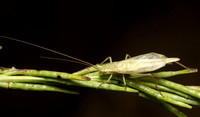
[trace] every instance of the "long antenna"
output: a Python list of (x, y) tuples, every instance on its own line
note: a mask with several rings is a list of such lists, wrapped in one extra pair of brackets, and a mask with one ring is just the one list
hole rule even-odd
[(70, 58), (78, 61), (86, 64), (89, 66), (92, 66), (96, 68), (94, 64), (87, 62), (82, 60), (69, 55), (56, 51), (45, 47), (41, 46), (28, 42), (13, 38), (5, 36), (0, 36), (0, 38), (3, 38), (16, 41), (19, 42), (29, 45), (43, 49), (57, 54)]
[(66, 61), (80, 64), (88, 66), (89, 65), (82, 62), (72, 60), (59, 58), (51, 57), (44, 56), (40, 56), (40, 58), (49, 59), (53, 60)]

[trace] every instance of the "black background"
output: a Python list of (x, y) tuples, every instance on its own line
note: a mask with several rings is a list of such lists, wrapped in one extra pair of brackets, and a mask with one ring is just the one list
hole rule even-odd
[[(183, 64), (190, 67), (199, 68), (200, 59), (199, 52), (200, 13), (199, 3), (192, 1), (178, 1), (174, 0), (168, 1), (133, 1), (101, 0), (87, 0), (83, 1), (77, 0), (71, 1), (51, 0), (47, 1), (27, 0), (0, 0), (0, 35), (8, 36), (27, 41), (59, 51), (92, 63), (99, 63), (109, 56), (112, 56), (113, 60), (120, 60), (124, 59), (126, 52), (132, 56), (152, 52), (161, 53), (170, 57), (180, 57)], [(84, 88), (78, 89), (81, 95), (69, 95), (60, 93), (50, 92), (14, 91), (1, 90), (0, 97), (1, 102), (0, 107), (0, 111), (2, 115), (25, 116), (49, 116), (51, 115), (61, 117), (67, 116), (84, 117), (122, 117), (145, 117), (156, 116), (169, 117), (173, 115), (157, 105), (145, 99), (139, 98), (136, 94), (116, 92), (96, 90)], [(42, 59), (38, 56), (44, 56), (63, 57), (47, 51), (16, 42), (1, 38), (0, 44), (4, 47), (0, 54), (0, 65), (4, 67), (28, 68), (54, 70), (70, 72), (74, 72), (85, 67), (85, 66), (74, 63), (50, 60)], [(199, 73), (176, 77), (169, 79), (187, 85), (200, 85)], [(191, 117), (200, 116), (199, 107), (194, 107), (192, 110), (179, 108)]]

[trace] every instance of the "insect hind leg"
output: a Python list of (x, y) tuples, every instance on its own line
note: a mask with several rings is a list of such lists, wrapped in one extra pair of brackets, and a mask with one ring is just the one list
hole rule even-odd
[[(158, 79), (155, 77), (153, 77), (151, 73), (147, 73), (147, 74), (137, 74), (136, 76), (138, 75), (140, 75), (140, 77), (148, 77), (152, 79), (155, 85), (155, 89), (157, 90), (163, 98), (164, 98), (163, 94), (161, 93), (160, 89), (158, 88), (156, 81)], [(134, 76), (134, 74), (130, 76)], [(136, 77), (136, 78), (138, 78)]]
[(155, 87), (162, 97), (164, 98), (164, 97), (157, 85), (156, 81), (157, 79), (156, 78), (152, 76), (153, 77), (151, 77), (155, 85)]

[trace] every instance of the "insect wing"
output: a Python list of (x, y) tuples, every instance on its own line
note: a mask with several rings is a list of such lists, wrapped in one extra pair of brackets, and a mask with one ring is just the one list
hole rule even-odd
[[(117, 72), (119, 70), (122, 74), (123, 73), (129, 73), (127, 74), (134, 73), (140, 73), (153, 71), (165, 66), (166, 64), (165, 60), (167, 57), (161, 54), (156, 53), (152, 52), (153, 53), (149, 53), (145, 54), (130, 58), (130, 59), (125, 60), (118, 62), (118, 64), (116, 65), (118, 69), (118, 70), (116, 70)], [(124, 67), (119, 67), (121, 66), (126, 66)], [(125, 68), (127, 69), (124, 69)]]
[(142, 59), (162, 59), (167, 58), (167, 57), (161, 54), (155, 53), (156, 52), (152, 52), (150, 53), (139, 55), (128, 59), (126, 60), (130, 60), (139, 59), (137, 60)]

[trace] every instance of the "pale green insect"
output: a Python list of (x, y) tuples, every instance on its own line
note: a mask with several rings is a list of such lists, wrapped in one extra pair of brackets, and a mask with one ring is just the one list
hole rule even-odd
[(150, 53), (144, 54), (127, 59), (128, 56), (127, 55), (125, 60), (124, 60), (112, 63), (112, 59), (110, 58), (109, 57), (110, 61), (111, 64), (105, 67), (100, 68), (100, 73), (103, 74), (111, 74), (109, 78), (106, 82), (110, 82), (109, 81), (112, 77), (112, 75), (116, 73), (123, 74), (123, 79), (125, 86), (126, 84), (124, 74), (128, 74), (136, 78), (138, 77), (151, 76), (151, 74), (146, 72), (149, 72), (157, 70), (165, 66), (166, 64), (179, 61), (181, 59), (174, 57), (176, 58), (169, 58), (161, 54), (156, 53), (152, 52)]
[(134, 75), (135, 74), (154, 71), (165, 66), (166, 64), (179, 61), (181, 59), (177, 58), (168, 58), (165, 56), (164, 55), (152, 52), (150, 53), (149, 53), (141, 55), (124, 60), (116, 62), (108, 66), (102, 68), (99, 70), (103, 73), (107, 73), (109, 74), (116, 73), (127, 74)]

